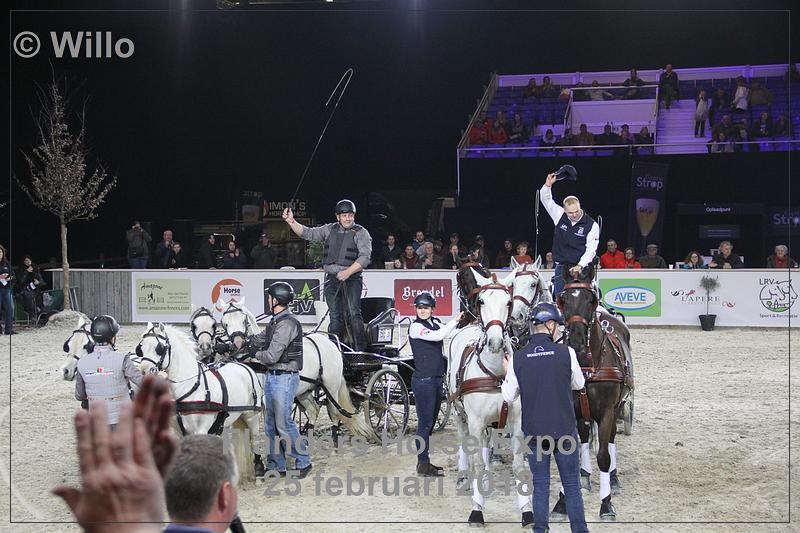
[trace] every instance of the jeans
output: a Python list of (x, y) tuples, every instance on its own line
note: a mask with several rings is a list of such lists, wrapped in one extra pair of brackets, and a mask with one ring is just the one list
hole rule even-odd
[[(569, 454), (564, 454), (556, 451), (554, 454), (565, 496), (567, 511), (572, 533), (589, 532), (585, 519), (584, 508), (579, 479), (580, 475), (580, 454), (578, 446)], [(534, 532), (543, 532), (547, 530), (549, 513), (550, 464), (551, 454), (541, 453), (541, 459), (537, 459), (536, 449), (528, 457), (532, 474), (533, 488)], [(579, 442), (577, 430), (573, 434), (575, 442)]]
[(352, 344), (352, 348), (356, 351), (364, 350), (367, 346), (361, 309), (362, 275), (358, 273), (351, 276), (344, 282), (340, 282), (335, 275), (326, 274), (326, 282), (324, 292), (330, 315), (330, 323), (328, 331), (343, 339), (346, 331), (350, 333), (349, 340)]
[(434, 377), (419, 378), (413, 375), (411, 385), (415, 400), (415, 405), (418, 421), (418, 425), (416, 434), (422, 438), (424, 444), (422, 450), (418, 439), (416, 443), (418, 463), (430, 463), (429, 452), (430, 445), (429, 438), (435, 424), (442, 398), (443, 380), (442, 376)]
[(14, 301), (11, 289), (0, 289), (0, 314), (5, 313), (5, 326), (4, 333), (9, 334), (13, 329), (13, 322), (15, 310)]
[[(265, 375), (264, 392), (265, 420), (265, 433), (267, 438), (268, 450), (267, 470), (286, 471), (286, 453), (295, 459), (295, 469), (301, 469), (311, 465), (308, 449), (303, 452), (297, 449), (297, 445), (300, 435), (291, 413), (295, 396), (299, 385), (299, 373), (274, 374), (267, 371)], [(280, 452), (276, 454), (275, 441), (278, 435), (282, 438), (280, 445)], [(284, 440), (291, 444), (291, 449), (287, 452)]]
[(129, 267), (132, 269), (147, 269), (147, 263), (148, 257), (136, 257), (138, 258), (128, 257)]

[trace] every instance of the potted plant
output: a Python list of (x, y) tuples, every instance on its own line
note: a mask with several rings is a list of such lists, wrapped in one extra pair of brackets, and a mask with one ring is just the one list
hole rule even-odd
[(718, 277), (713, 277), (707, 274), (706, 274), (701, 277), (700, 284), (701, 288), (706, 291), (707, 307), (707, 312), (703, 315), (699, 315), (702, 331), (710, 331), (714, 330), (716, 315), (709, 313), (710, 309), (710, 295), (719, 288), (720, 285)]
[(322, 265), (324, 251), (324, 247), (322, 241), (312, 241), (309, 246), (307, 252), (309, 263), (310, 268), (320, 268)]

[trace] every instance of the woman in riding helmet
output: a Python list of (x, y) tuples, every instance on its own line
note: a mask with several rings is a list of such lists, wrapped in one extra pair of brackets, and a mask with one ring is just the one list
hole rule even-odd
[(414, 359), (415, 370), (412, 376), (411, 386), (414, 394), (418, 421), (417, 435), (423, 440), (422, 448), (418, 439), (416, 442), (418, 459), (417, 466), (417, 473), (424, 476), (443, 476), (443, 469), (430, 463), (429, 452), (429, 437), (434, 425), (442, 399), (443, 385), (443, 377), (446, 371), (446, 364), (443, 355), (443, 341), (453, 333), (458, 322), (463, 317), (463, 312), (443, 326), (440, 321), (432, 316), (437, 300), (425, 291), (416, 296), (414, 303), (416, 310), (416, 320), (409, 326), (409, 337)]

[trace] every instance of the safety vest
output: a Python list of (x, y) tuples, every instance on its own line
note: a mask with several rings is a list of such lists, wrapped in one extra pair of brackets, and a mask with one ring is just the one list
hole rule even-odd
[(299, 321), (289, 310), (285, 310), (274, 319), (266, 331), (265, 342), (265, 346), (269, 346), (274, 335), (276, 327), (280, 322), (287, 321), (293, 322), (298, 333), (295, 337), (287, 346), (279, 359), (274, 365), (287, 365), (292, 370), (300, 371), (303, 367), (303, 332), (302, 327)]
[[(409, 338), (414, 359), (415, 370), (414, 375), (419, 378), (432, 377), (440, 377), (444, 375), (445, 370), (443, 352), (443, 341), (430, 341), (414, 338)], [(428, 329), (433, 330), (438, 330), (441, 326), (434, 320), (425, 321), (418, 318), (413, 322), (419, 323)]]
[(322, 264), (327, 265), (335, 264), (346, 267), (351, 266), (358, 257), (359, 253), (355, 240), (355, 234), (364, 228), (356, 223), (349, 229), (345, 229), (339, 224), (335, 224), (324, 243), (324, 252), (325, 258)]
[(110, 345), (100, 345), (95, 347), (93, 352), (85, 355), (79, 360), (77, 368), (84, 381), (86, 394), (89, 402), (102, 400), (106, 402), (109, 425), (118, 423), (121, 406), (125, 403), (130, 401), (128, 382), (124, 374), (125, 355), (117, 352)]

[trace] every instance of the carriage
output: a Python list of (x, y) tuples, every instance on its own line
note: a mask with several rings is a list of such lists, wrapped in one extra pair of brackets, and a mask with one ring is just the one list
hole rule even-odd
[[(402, 325), (410, 321), (409, 317), (401, 318), (394, 306), (394, 299), (386, 297), (366, 297), (361, 299), (361, 308), (368, 347), (362, 351), (353, 350), (349, 345), (349, 338), (340, 339), (333, 335), (329, 335), (338, 347), (342, 355), (344, 376), (349, 389), (354, 406), (358, 409), (363, 406), (364, 416), (376, 439), (388, 438), (393, 439), (403, 436), (408, 428), (410, 413), (410, 406), (414, 404), (414, 397), (410, 387), (414, 366), (413, 355), (404, 352), (408, 342), (407, 333), (402, 343), (403, 330)], [(434, 431), (440, 430), (447, 424), (451, 409), (445, 389)], [(299, 402), (295, 402), (293, 416), (302, 432), (307, 428), (309, 420), (304, 408)], [(314, 393), (315, 401), (321, 406), (331, 397), (323, 387), (318, 385)]]

